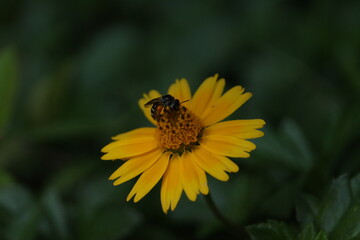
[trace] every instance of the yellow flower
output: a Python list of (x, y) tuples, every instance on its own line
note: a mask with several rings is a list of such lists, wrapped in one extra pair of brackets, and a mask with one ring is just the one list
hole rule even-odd
[[(114, 141), (103, 148), (102, 152), (107, 153), (102, 156), (102, 160), (111, 160), (120, 159), (125, 162), (110, 176), (109, 180), (116, 180), (113, 185), (118, 185), (140, 175), (136, 183), (127, 197), (127, 202), (134, 196), (134, 202), (139, 202), (162, 178), (161, 189), (161, 200), (162, 208), (165, 213), (170, 209), (175, 210), (183, 190), (191, 201), (195, 201), (199, 192), (205, 195), (209, 192), (206, 173), (221, 181), (226, 181), (230, 178), (226, 172), (235, 172), (239, 170), (238, 166), (227, 157), (238, 158), (249, 158), (249, 152), (255, 149), (255, 144), (246, 140), (261, 137), (264, 133), (256, 129), (262, 128), (265, 123), (262, 119), (221, 121), (233, 113), (252, 96), (249, 92), (244, 93), (244, 89), (240, 86), (235, 86), (223, 94), (225, 79), (219, 79), (217, 74), (206, 79), (192, 97), (187, 79), (176, 80), (170, 87), (167, 93), (180, 101), (179, 109), (173, 108), (169, 105), (154, 107), (152, 116), (150, 107), (143, 106), (153, 99), (161, 97), (159, 92), (152, 90), (139, 100), (139, 105), (148, 119), (156, 126), (140, 128), (112, 137)], [(153, 116), (158, 113), (158, 117)]]

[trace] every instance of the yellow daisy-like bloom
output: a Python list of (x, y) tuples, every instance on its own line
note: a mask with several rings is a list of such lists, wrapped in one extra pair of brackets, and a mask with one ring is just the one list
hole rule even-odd
[[(175, 109), (168, 105), (155, 106), (151, 114), (151, 107), (143, 106), (148, 102), (163, 95), (153, 89), (139, 100), (139, 105), (148, 119), (156, 126), (140, 128), (112, 137), (114, 141), (103, 148), (102, 152), (107, 153), (102, 156), (102, 160), (111, 160), (120, 159), (125, 162), (110, 176), (109, 180), (115, 180), (114, 185), (119, 185), (141, 174), (128, 196), (127, 201), (134, 197), (134, 202), (139, 202), (162, 178), (161, 189), (161, 202), (163, 211), (167, 213), (169, 209), (174, 210), (177, 205), (183, 191), (191, 201), (195, 201), (199, 193), (206, 195), (209, 191), (206, 173), (221, 181), (229, 180), (228, 172), (235, 172), (239, 170), (238, 166), (227, 157), (238, 158), (249, 158), (249, 152), (255, 149), (255, 144), (246, 140), (261, 137), (264, 133), (256, 129), (262, 128), (265, 123), (262, 119), (221, 121), (230, 115), (246, 102), (253, 95), (248, 92), (244, 93), (244, 89), (240, 86), (235, 86), (223, 94), (225, 83), (225, 79), (219, 79), (217, 74), (204, 81), (192, 97), (190, 88), (186, 79), (177, 80), (170, 87), (167, 93), (180, 101), (179, 108)], [(154, 112), (159, 114), (154, 118)]]

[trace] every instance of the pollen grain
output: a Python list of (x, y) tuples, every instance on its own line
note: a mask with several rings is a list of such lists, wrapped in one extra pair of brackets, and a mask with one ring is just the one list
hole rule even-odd
[(179, 151), (181, 152), (188, 148), (197, 143), (202, 134), (203, 128), (202, 122), (199, 117), (194, 114), (185, 107), (181, 105), (179, 111), (168, 110), (164, 109), (163, 113), (159, 119), (155, 133), (155, 137), (157, 140), (160, 146), (167, 148), (169, 150)]

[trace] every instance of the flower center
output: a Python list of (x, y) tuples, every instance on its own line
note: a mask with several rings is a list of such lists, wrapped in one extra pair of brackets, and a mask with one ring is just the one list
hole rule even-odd
[(190, 148), (198, 143), (198, 139), (202, 136), (203, 130), (203, 126), (200, 118), (195, 115), (184, 106), (180, 106), (179, 110), (177, 111), (166, 108), (164, 108), (163, 113), (158, 121), (158, 126), (155, 132), (155, 137), (161, 146), (171, 150), (182, 152), (186, 149)]

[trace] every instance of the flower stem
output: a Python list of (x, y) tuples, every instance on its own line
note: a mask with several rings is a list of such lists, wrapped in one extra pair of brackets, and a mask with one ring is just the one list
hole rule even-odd
[(248, 240), (251, 238), (250, 237), (243, 226), (240, 224), (236, 224), (224, 216), (217, 207), (212, 197), (209, 192), (209, 194), (205, 195), (204, 196), (209, 207), (218, 220), (226, 227), (230, 230), (231, 233), (238, 237), (241, 237), (238, 239), (244, 240)]

